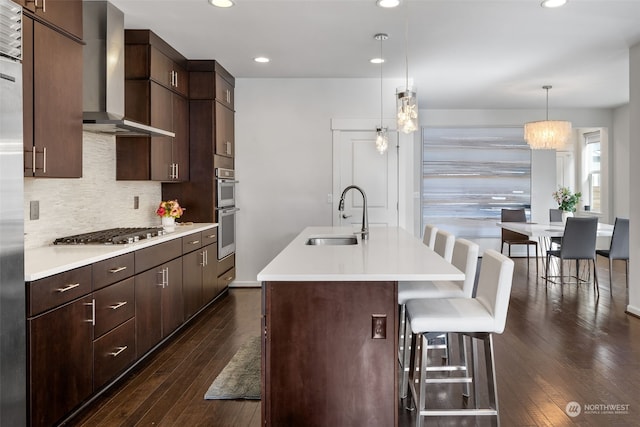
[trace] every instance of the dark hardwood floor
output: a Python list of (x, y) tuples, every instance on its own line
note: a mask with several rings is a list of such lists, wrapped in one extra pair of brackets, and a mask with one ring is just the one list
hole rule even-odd
[[(547, 289), (543, 280), (536, 280), (533, 264), (527, 275), (526, 259), (517, 259), (506, 330), (503, 334), (494, 336), (495, 355), (501, 420), (502, 426), (640, 426), (640, 319), (625, 314), (626, 296), (623, 263), (617, 263), (614, 271), (613, 297), (609, 296), (607, 262), (601, 259), (598, 265), (601, 295), (597, 298), (591, 285), (566, 285), (562, 293), (558, 284)], [(260, 426), (260, 403), (256, 401), (206, 401), (202, 398), (209, 385), (247, 338), (260, 333), (260, 289), (231, 289), (228, 295), (204, 312), (181, 334), (161, 349), (142, 366), (71, 421), (70, 425), (87, 426)], [(454, 418), (449, 420), (429, 419), (425, 425), (451, 426), (487, 425), (486, 419)], [(405, 409), (401, 401), (399, 412), (400, 426), (413, 425), (413, 414)], [(581, 405), (581, 413), (575, 417), (568, 416), (564, 408), (573, 401)], [(436, 400), (447, 400), (446, 390), (434, 390)], [(459, 397), (459, 391), (448, 394)]]

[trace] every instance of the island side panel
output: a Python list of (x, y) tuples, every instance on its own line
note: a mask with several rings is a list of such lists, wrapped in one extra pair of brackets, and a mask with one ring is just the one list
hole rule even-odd
[[(263, 289), (263, 391), (262, 408), (263, 424), (270, 426), (329, 426), (363, 425), (388, 427), (397, 425), (397, 282), (263, 282)], [(372, 316), (386, 316), (385, 339), (372, 339), (374, 324)]]

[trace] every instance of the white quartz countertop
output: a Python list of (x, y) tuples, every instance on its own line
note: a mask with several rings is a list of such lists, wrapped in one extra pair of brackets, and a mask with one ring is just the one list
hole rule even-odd
[(174, 232), (129, 244), (117, 245), (53, 245), (32, 249), (25, 250), (25, 281), (29, 282), (93, 263), (124, 254), (201, 231), (216, 227), (218, 223), (197, 223), (199, 224), (181, 225), (177, 224)]
[(358, 244), (341, 246), (323, 245), (316, 246), (306, 245), (307, 239), (312, 236), (339, 235), (354, 235), (354, 229), (350, 227), (307, 227), (267, 265), (256, 277), (260, 281), (393, 281), (454, 280), (464, 280), (464, 274), (425, 245), (422, 241), (401, 228), (391, 227), (375, 227), (370, 229), (369, 239), (364, 241), (357, 234)]

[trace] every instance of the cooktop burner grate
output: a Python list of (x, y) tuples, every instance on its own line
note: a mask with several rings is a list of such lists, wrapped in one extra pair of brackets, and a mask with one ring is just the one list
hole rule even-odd
[(145, 228), (139, 227), (131, 228), (115, 228), (86, 233), (59, 238), (54, 240), (54, 245), (73, 245), (96, 244), (124, 244), (133, 243), (143, 239), (159, 236), (164, 234), (163, 228), (149, 227)]

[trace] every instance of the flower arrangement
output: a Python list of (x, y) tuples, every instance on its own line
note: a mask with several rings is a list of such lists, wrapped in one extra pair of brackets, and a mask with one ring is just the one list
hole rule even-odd
[(160, 202), (160, 203), (156, 211), (156, 214), (161, 217), (167, 217), (180, 218), (182, 215), (185, 209), (180, 206), (177, 199), (173, 200), (164, 201)]
[(567, 212), (575, 212), (576, 206), (580, 200), (581, 196), (581, 192), (574, 193), (567, 187), (559, 187), (559, 189), (552, 194), (554, 199), (558, 204), (560, 210)]

